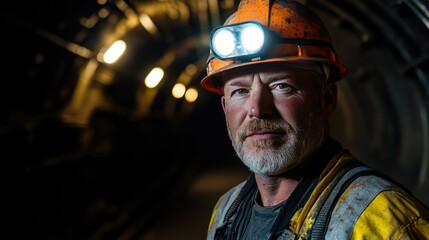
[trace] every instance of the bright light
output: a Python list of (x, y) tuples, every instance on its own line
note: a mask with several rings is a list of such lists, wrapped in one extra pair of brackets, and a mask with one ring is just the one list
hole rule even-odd
[(194, 88), (190, 88), (186, 91), (185, 96), (186, 101), (191, 102), (195, 102), (198, 97), (198, 91)]
[(149, 16), (145, 14), (141, 14), (139, 17), (139, 20), (144, 29), (145, 29), (149, 32), (154, 35), (158, 33), (158, 31), (154, 23)]
[(162, 79), (164, 75), (164, 72), (162, 68), (156, 67), (157, 68), (153, 68), (150, 73), (149, 73), (145, 79), (145, 83), (146, 87), (151, 88), (153, 88), (157, 86)]
[(242, 30), (240, 38), (242, 44), (244, 48), (250, 52), (254, 52), (259, 50), (262, 48), (264, 41), (264, 33), (262, 29), (256, 25), (249, 25)]
[(173, 97), (177, 98), (181, 98), (185, 94), (186, 88), (184, 84), (180, 83), (176, 83), (172, 90), (172, 93)]
[(236, 47), (236, 41), (234, 36), (232, 32), (228, 30), (221, 30), (217, 32), (216, 32), (212, 39), (213, 48), (217, 53), (223, 56), (226, 56), (232, 53)]
[(111, 64), (117, 61), (117, 60), (124, 52), (126, 48), (126, 44), (125, 42), (121, 40), (118, 40), (114, 42), (105, 53), (103, 56), (103, 61), (108, 64)]

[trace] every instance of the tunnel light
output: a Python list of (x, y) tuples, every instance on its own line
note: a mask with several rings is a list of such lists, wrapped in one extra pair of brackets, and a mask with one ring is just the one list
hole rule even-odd
[(185, 85), (181, 83), (176, 83), (172, 90), (172, 93), (173, 97), (178, 98), (180, 98), (184, 96), (186, 89)]
[(185, 100), (190, 103), (195, 102), (198, 97), (198, 91), (194, 88), (190, 88), (186, 91), (185, 96)]
[(147, 15), (142, 13), (139, 17), (139, 20), (144, 29), (145, 29), (153, 35), (157, 35), (158, 34), (158, 30), (151, 18)]
[(145, 79), (145, 83), (146, 87), (150, 88), (154, 88), (155, 87), (159, 84), (162, 79), (164, 75), (164, 72), (162, 68), (156, 67), (157, 68), (153, 68), (149, 74), (147, 75)]
[(126, 48), (126, 44), (125, 42), (121, 40), (117, 40), (112, 44), (104, 54), (103, 57), (103, 61), (108, 64), (111, 64), (117, 61), (119, 58), (124, 52)]

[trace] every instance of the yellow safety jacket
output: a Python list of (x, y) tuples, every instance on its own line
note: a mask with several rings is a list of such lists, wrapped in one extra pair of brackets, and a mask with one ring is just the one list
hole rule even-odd
[[(299, 195), (292, 208), (294, 212), (286, 211), (282, 214), (291, 216), (280, 216), (277, 218), (284, 218), (280, 231), (273, 232), (270, 239), (274, 240), (289, 239), (429, 239), (429, 209), (420, 202), (409, 192), (394, 181), (358, 161), (349, 151), (340, 147), (328, 160), (312, 185), (308, 185), (310, 190), (307, 197), (303, 198), (305, 191), (294, 195)], [(228, 191), (220, 198), (214, 207), (207, 234), (207, 240), (224, 239), (235, 239), (229, 233), (236, 217), (237, 210), (244, 200), (247, 192), (257, 191), (254, 178), (252, 174), (248, 179)]]

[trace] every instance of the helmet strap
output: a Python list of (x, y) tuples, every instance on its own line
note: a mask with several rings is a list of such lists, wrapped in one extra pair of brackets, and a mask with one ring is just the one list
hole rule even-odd
[(324, 72), (326, 79), (327, 80), (329, 79), (330, 75), (330, 69), (329, 65), (328, 65), (324, 63), (322, 63), (323, 72)]

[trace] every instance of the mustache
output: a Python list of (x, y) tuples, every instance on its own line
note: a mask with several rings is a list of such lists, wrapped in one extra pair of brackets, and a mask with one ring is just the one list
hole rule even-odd
[(278, 120), (266, 119), (253, 119), (246, 124), (247, 125), (242, 125), (239, 129), (237, 133), (238, 137), (243, 142), (245, 138), (253, 133), (258, 132), (269, 132), (286, 133), (290, 131), (291, 130), (291, 126), (283, 121)]

